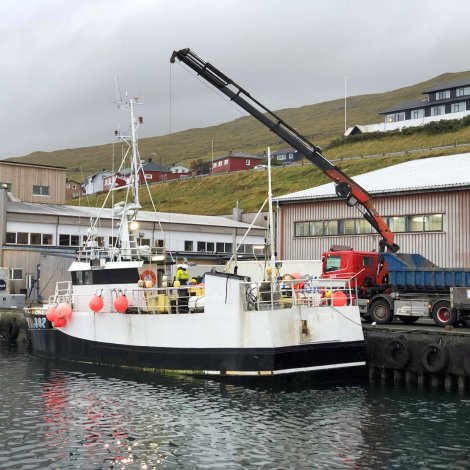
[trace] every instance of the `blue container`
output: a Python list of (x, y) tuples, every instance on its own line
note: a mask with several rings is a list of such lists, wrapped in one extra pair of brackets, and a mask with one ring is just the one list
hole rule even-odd
[(397, 254), (387, 253), (383, 253), (384, 257), (386, 261), (389, 275), (389, 283), (394, 286), (400, 289), (421, 290), (448, 290), (452, 287), (470, 287), (470, 269), (456, 268), (440, 268), (419, 254), (411, 254), (401, 253)]

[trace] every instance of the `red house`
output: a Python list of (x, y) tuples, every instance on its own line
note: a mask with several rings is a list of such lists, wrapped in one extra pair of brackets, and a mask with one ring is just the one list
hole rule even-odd
[(237, 171), (250, 169), (259, 164), (264, 160), (264, 157), (255, 155), (237, 152), (235, 153), (230, 153), (225, 156), (219, 157), (213, 160), (212, 167), (212, 173), (217, 173)]
[[(159, 165), (152, 161), (152, 158), (148, 158), (148, 161), (142, 165), (142, 169), (139, 173), (139, 184), (144, 184), (145, 180), (149, 184), (162, 181), (166, 181), (172, 179), (179, 179), (181, 175), (173, 173), (170, 169)], [(126, 169), (121, 173), (117, 173), (104, 178), (104, 189), (107, 190), (112, 186), (116, 188), (125, 186), (129, 184), (130, 169)]]

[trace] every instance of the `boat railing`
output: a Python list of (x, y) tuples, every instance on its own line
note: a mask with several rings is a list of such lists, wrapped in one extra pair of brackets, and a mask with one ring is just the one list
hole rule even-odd
[(298, 305), (302, 305), (312, 307), (336, 307), (348, 305), (356, 305), (357, 292), (353, 285), (352, 279), (323, 279), (308, 277), (307, 278), (258, 282), (257, 283), (249, 282), (244, 284), (245, 295), (244, 298), (244, 306), (245, 310), (273, 310), (289, 308)]
[(71, 303), (73, 299), (72, 298), (72, 285), (71, 281), (58, 281), (56, 285), (54, 294), (49, 297), (49, 305), (56, 305), (60, 303)]
[[(95, 294), (72, 293), (69, 281), (58, 284), (54, 298), (54, 303), (71, 301), (74, 310), (81, 311), (92, 311), (91, 304), (92, 298), (98, 296), (102, 298), (102, 306), (98, 311), (105, 312), (121, 312), (145, 314), (204, 313), (205, 309), (205, 288), (201, 285), (194, 285), (175, 287), (171, 286), (156, 288), (139, 287), (128, 289), (117, 288), (109, 289), (96, 289)], [(302, 279), (281, 280), (258, 282), (241, 282), (241, 308), (246, 311), (254, 311), (288, 309), (299, 305), (310, 307), (336, 307), (356, 305), (357, 293), (350, 279), (323, 279), (306, 278)], [(126, 299), (119, 300), (120, 296)]]
[(96, 246), (88, 246), (81, 250), (79, 257), (81, 261), (89, 262), (92, 264), (98, 260), (110, 261), (117, 260), (135, 260), (152, 261), (165, 260), (165, 252), (164, 248), (158, 247), (152, 247), (145, 245), (137, 245), (139, 246), (124, 248), (110, 247), (108, 248)]
[[(87, 311), (91, 311), (90, 302), (92, 298), (98, 296), (102, 298), (103, 304), (99, 311), (111, 313), (121, 311), (121, 305), (125, 306), (124, 310), (128, 313), (150, 314), (157, 313), (200, 313), (204, 312), (204, 286), (182, 286), (180, 287), (151, 288), (139, 287), (132, 289), (96, 289), (95, 294), (86, 293), (74, 293), (72, 301), (73, 310)], [(116, 300), (120, 297), (125, 297), (125, 300)]]

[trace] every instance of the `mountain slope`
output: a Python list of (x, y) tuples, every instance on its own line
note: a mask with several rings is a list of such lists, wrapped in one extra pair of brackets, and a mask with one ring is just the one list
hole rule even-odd
[[(188, 167), (192, 161), (201, 158), (206, 160), (211, 158), (210, 149), (208, 143), (214, 140), (220, 150), (214, 157), (226, 154), (231, 150), (258, 153), (264, 152), (269, 144), (274, 149), (286, 146), (254, 118), (248, 116), (215, 126), (197, 129), (191, 129), (169, 135), (140, 139), (139, 146), (142, 158), (151, 157), (153, 152), (161, 157), (161, 163), (165, 165), (182, 161)], [(296, 108), (282, 110), (275, 112), (289, 124), (314, 143), (323, 146), (344, 133), (344, 98)], [(112, 160), (119, 161), (122, 150), (120, 145), (105, 144), (98, 146), (69, 149), (51, 152), (35, 152), (23, 157), (16, 157), (9, 160), (24, 162), (64, 166), (68, 168), (67, 174), (69, 178), (82, 181), (83, 177), (94, 173), (104, 168), (111, 168)], [(446, 73), (425, 82), (388, 92), (350, 97), (347, 101), (347, 115), (348, 125), (380, 122), (381, 118), (378, 113), (391, 105), (407, 100), (423, 98), (423, 91), (438, 84), (455, 80), (470, 78), (470, 71), (455, 73)], [(355, 155), (370, 153), (388, 151), (382, 149), (387, 146), (387, 139), (381, 139), (374, 148), (374, 143), (360, 144), (345, 148), (337, 147), (328, 152), (328, 158), (335, 158), (346, 154)], [(392, 138), (394, 150), (405, 150), (410, 147), (402, 146), (415, 144), (412, 139), (407, 142), (400, 139)], [(468, 138), (465, 132), (459, 138)], [(428, 146), (426, 137), (423, 145)]]

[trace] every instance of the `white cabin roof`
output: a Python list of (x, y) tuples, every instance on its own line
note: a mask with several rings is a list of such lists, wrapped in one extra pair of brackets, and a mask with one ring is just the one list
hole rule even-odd
[[(359, 175), (351, 178), (371, 194), (382, 194), (421, 190), (426, 190), (430, 191), (448, 188), (470, 187), (470, 153), (465, 153), (454, 155), (414, 160)], [(285, 201), (307, 199), (318, 199), (336, 197), (333, 183), (328, 183), (323, 185), (284, 195), (273, 199), (280, 202)]]
[[(42, 215), (51, 215), (67, 217), (87, 218), (91, 218), (112, 219), (112, 209), (108, 208), (75, 206), (65, 205), (34, 203), (18, 202), (8, 202), (8, 213), (18, 213)], [(222, 216), (212, 216), (146, 211), (139, 210), (137, 220), (155, 222), (174, 224), (180, 224), (196, 226), (224, 227), (233, 228), (247, 229), (250, 224), (236, 221)], [(253, 225), (253, 229), (265, 230), (262, 226)], [(115, 220), (120, 217), (114, 216)]]

